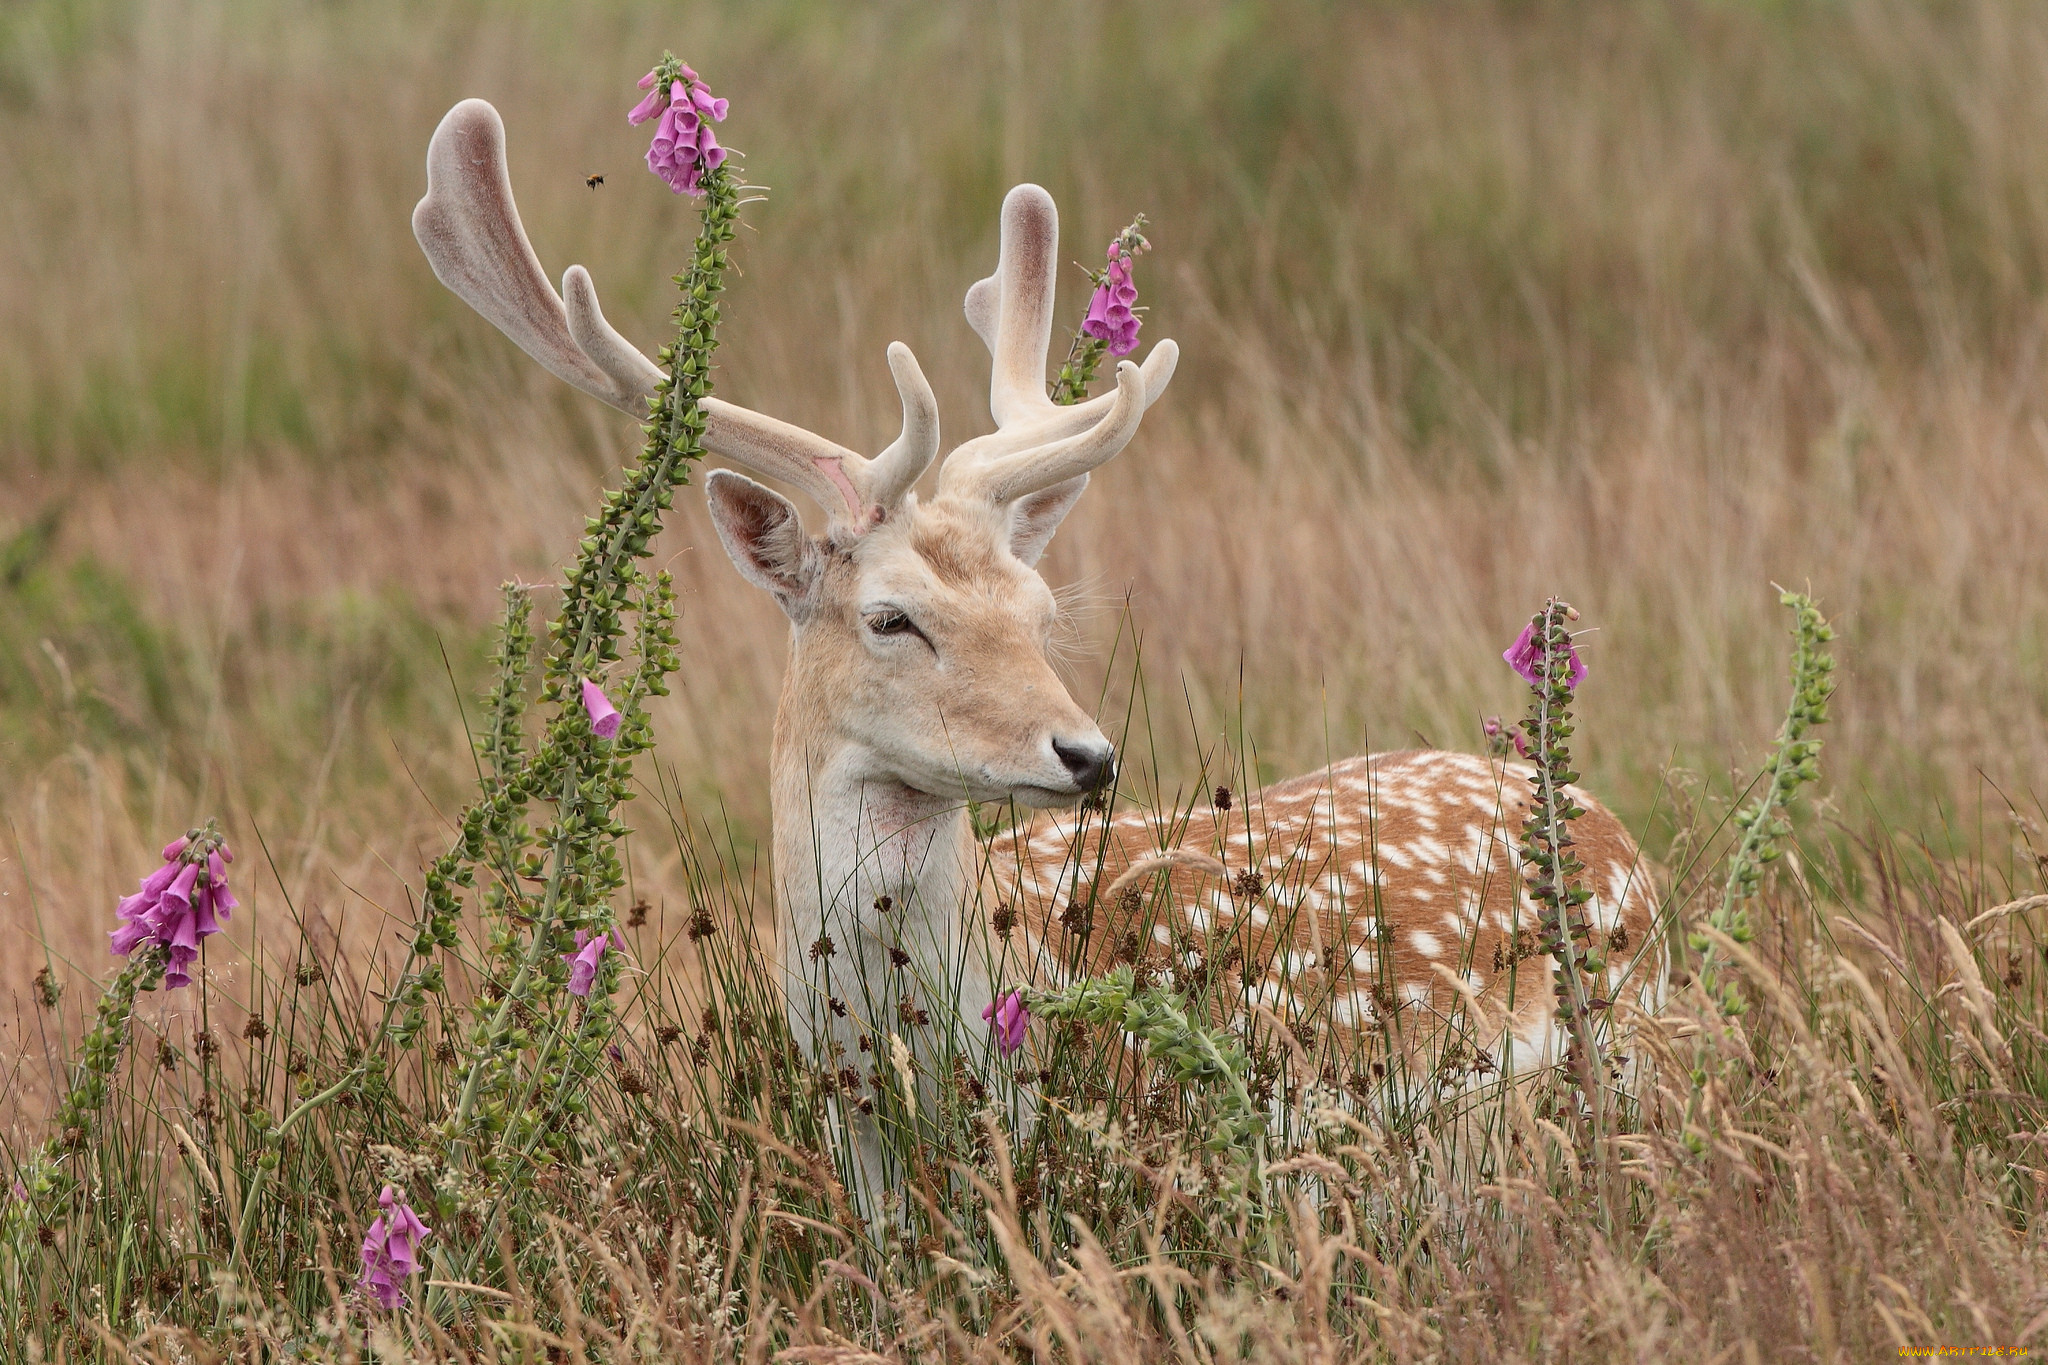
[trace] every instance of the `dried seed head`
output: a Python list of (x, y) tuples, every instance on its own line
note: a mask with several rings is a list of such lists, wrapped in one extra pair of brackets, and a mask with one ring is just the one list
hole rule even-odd
[(1015, 926), (1016, 920), (1014, 907), (1006, 902), (998, 902), (991, 916), (991, 927), (998, 937), (1007, 941)]
[(814, 962), (821, 958), (828, 958), (836, 955), (836, 947), (830, 935), (821, 935), (809, 948), (809, 958)]
[(831, 1012), (835, 1017), (842, 1018), (847, 1017), (847, 1007), (844, 1001), (836, 997), (828, 997), (828, 1005)]
[(1232, 792), (1228, 786), (1219, 785), (1215, 789), (1213, 795), (1213, 805), (1219, 811), (1228, 812), (1232, 806)]
[(646, 925), (651, 906), (645, 898), (637, 900), (628, 911), (627, 928), (640, 928)]
[(899, 946), (891, 944), (888, 949), (888, 956), (892, 966), (899, 969), (907, 967), (910, 963), (911, 959), (909, 954)]
[(1238, 898), (1248, 900), (1255, 899), (1262, 895), (1265, 889), (1265, 881), (1262, 875), (1254, 869), (1247, 869), (1237, 875), (1232, 884), (1233, 892)]
[(894, 905), (893, 898), (888, 895), (884, 894), (876, 897), (874, 901), (874, 907), (878, 912), (886, 914), (892, 910)]
[(663, 1046), (672, 1045), (682, 1037), (682, 1030), (674, 1025), (660, 1025), (655, 1030), (655, 1036), (658, 1043)]
[(687, 935), (694, 944), (716, 933), (716, 925), (707, 907), (701, 903), (693, 907), (692, 913), (687, 925)]
[(261, 1041), (269, 1035), (270, 1029), (266, 1022), (258, 1015), (251, 1015), (246, 1022), (242, 1031), (245, 1038), (254, 1041)]

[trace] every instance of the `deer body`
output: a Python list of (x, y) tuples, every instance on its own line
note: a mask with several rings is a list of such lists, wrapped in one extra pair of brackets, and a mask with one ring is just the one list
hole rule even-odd
[[(1215, 981), (1211, 999), (1242, 1012), (1264, 1009), (1295, 1032), (1322, 1071), (1342, 1079), (1374, 1062), (1416, 1075), (1434, 1075), (1453, 1044), (1477, 1076), (1555, 1064), (1570, 1041), (1554, 1017), (1551, 957), (1536, 950), (1537, 910), (1526, 894), (1516, 841), (1532, 792), (1527, 765), (1443, 751), (1411, 751), (1342, 760), (1314, 773), (1234, 796), (1227, 811), (1211, 805), (1167, 814), (1128, 807), (1104, 819), (1049, 814), (989, 842), (986, 896), (1016, 909), (1020, 969), (1056, 977), (1134, 963), (1151, 977)], [(1598, 999), (1652, 1001), (1658, 991), (1652, 879), (1622, 823), (1581, 790), (1569, 789), (1586, 813), (1574, 825), (1575, 847), (1594, 895), (1585, 910), (1609, 964), (1591, 991)], [(1169, 849), (1200, 852), (1140, 879), (1125, 875)], [(1171, 882), (1170, 894), (1156, 899), (1140, 893), (1158, 879)]]
[[(1252, 796), (1232, 812), (1197, 812), (1178, 828), (1126, 808), (1089, 836), (1074, 816), (1052, 816), (983, 847), (965, 812), (969, 802), (1070, 807), (1114, 779), (1114, 750), (1047, 661), (1055, 602), (1034, 566), (1096, 467), (1120, 451), (1171, 377), (1178, 351), (1170, 340), (1117, 369), (1115, 393), (1063, 408), (1050, 403), (1045, 383), (1057, 250), (1057, 214), (1045, 191), (1024, 184), (1005, 198), (997, 271), (967, 292), (966, 314), (991, 353), (994, 430), (947, 455), (929, 501), (910, 490), (939, 452), (937, 405), (909, 349), (893, 343), (888, 358), (905, 411), (901, 436), (872, 460), (791, 424), (706, 398), (705, 448), (806, 494), (827, 514), (823, 532), (809, 533), (788, 497), (726, 469), (704, 481), (713, 524), (738, 570), (773, 598), (790, 621), (791, 645), (771, 754), (775, 868), (793, 1032), (825, 1052), (939, 1007), (957, 1008), (967, 1037), (997, 988), (1101, 967), (1121, 954), (1162, 973), (1230, 959), (1243, 1002), (1335, 1038), (1394, 1031), (1411, 1066), (1450, 1019), (1471, 1015), (1547, 1060), (1557, 1052), (1545, 959), (1524, 955), (1516, 930), (1534, 927), (1513, 852), (1529, 782), (1515, 765), (1437, 752), (1354, 759)], [(440, 278), (559, 377), (638, 418), (661, 372), (605, 323), (588, 273), (572, 265), (556, 294), (520, 228), (505, 170), (502, 126), (491, 106), (471, 99), (450, 110), (429, 145), (429, 191), (414, 213), (415, 232)], [(1599, 931), (1642, 946), (1649, 938), (1648, 895), (1631, 840), (1613, 818), (1583, 794), (1578, 849), (1590, 867)], [(1135, 889), (1163, 849), (1175, 850), (1173, 909), (1154, 923), (1141, 895), (1098, 896), (1081, 918), (1072, 907), (1131, 868)], [(991, 942), (989, 911), (1011, 908), (1019, 941)], [(871, 1142), (857, 1154), (869, 1181), (880, 1178)]]

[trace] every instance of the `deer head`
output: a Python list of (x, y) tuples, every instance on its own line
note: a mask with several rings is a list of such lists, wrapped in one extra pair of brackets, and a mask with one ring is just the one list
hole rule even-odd
[[(1121, 451), (1170, 379), (1178, 353), (1170, 339), (1155, 346), (1143, 365), (1120, 363), (1114, 393), (1064, 408), (1047, 398), (1045, 372), (1055, 290), (1057, 211), (1044, 189), (1021, 184), (1004, 200), (998, 268), (967, 292), (966, 317), (993, 357), (990, 404), (997, 430), (954, 448), (927, 503), (910, 490), (939, 452), (937, 402), (909, 348), (892, 342), (887, 357), (905, 413), (900, 436), (871, 459), (806, 430), (712, 397), (704, 400), (707, 451), (807, 494), (826, 514), (821, 532), (809, 533), (788, 497), (727, 469), (709, 475), (705, 490), (719, 539), (744, 577), (769, 592), (793, 624), (793, 645), (776, 745), (837, 754), (861, 782), (894, 782), (932, 796), (1048, 805), (1072, 800), (1106, 783), (1114, 772), (1113, 747), (1053, 673), (1047, 653), (1056, 607), (1034, 565), (1097, 467)], [(589, 273), (572, 264), (555, 293), (522, 230), (506, 172), (503, 125), (488, 103), (467, 99), (445, 116), (428, 148), (428, 191), (413, 214), (414, 230), (439, 279), (559, 378), (638, 418), (661, 372), (605, 321)]]

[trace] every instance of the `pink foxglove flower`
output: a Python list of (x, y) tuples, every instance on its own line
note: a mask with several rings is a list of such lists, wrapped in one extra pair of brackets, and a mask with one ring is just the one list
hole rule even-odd
[(165, 951), (164, 984), (167, 990), (189, 985), (191, 967), (198, 957), (202, 940), (220, 931), (220, 924), (239, 903), (227, 887), (226, 868), (233, 856), (224, 844), (215, 843), (202, 860), (188, 837), (174, 841), (164, 849), (165, 863), (142, 881), (139, 891), (121, 900), (116, 911), (122, 925), (110, 934), (110, 950), (118, 956), (130, 956), (137, 948), (153, 944)]
[(607, 949), (609, 937), (608, 933), (601, 932), (593, 936), (586, 929), (576, 931), (577, 952), (560, 955), (562, 960), (570, 964), (569, 992), (579, 997), (587, 997), (594, 986), (600, 960)]
[(581, 700), (588, 714), (593, 732), (601, 738), (610, 739), (617, 735), (621, 725), (621, 716), (606, 695), (594, 681), (584, 679), (581, 686)]
[(658, 114), (666, 104), (667, 94), (665, 89), (655, 89), (659, 74), (658, 70), (652, 70), (639, 80), (638, 88), (650, 92), (628, 114), (629, 125), (638, 126)]
[(1005, 1057), (1015, 1054), (1024, 1044), (1029, 1021), (1029, 1011), (1021, 991), (1012, 991), (1009, 995), (985, 1007), (981, 1017), (992, 1022), (996, 1032), (999, 1049)]
[(1511, 745), (1517, 755), (1525, 759), (1528, 757), (1527, 739), (1519, 727), (1509, 728), (1498, 715), (1485, 718), (1482, 728), (1491, 754), (1503, 758)]
[[(1543, 649), (1535, 634), (1535, 625), (1533, 621), (1525, 627), (1502, 657), (1523, 679), (1533, 686), (1542, 686)], [(1587, 670), (1577, 653), (1575, 645), (1567, 644), (1567, 653), (1569, 673), (1568, 686), (1574, 689), (1585, 676)]]
[(711, 95), (695, 72), (686, 65), (674, 65), (675, 77), (663, 84), (663, 66), (647, 74), (638, 84), (649, 93), (628, 113), (629, 123), (637, 125), (660, 116), (646, 158), (649, 169), (675, 192), (702, 196), (702, 174), (721, 165), (727, 156), (709, 124), (725, 120), (729, 102)]
[(1123, 250), (1121, 238), (1108, 247), (1108, 266), (1092, 297), (1081, 329), (1084, 334), (1104, 341), (1111, 355), (1121, 357), (1129, 354), (1136, 348), (1141, 321), (1132, 310), (1138, 294), (1131, 280), (1132, 257)]
[(400, 1282), (421, 1270), (418, 1244), (432, 1232), (389, 1184), (383, 1188), (378, 1201), (383, 1212), (372, 1222), (361, 1248), (362, 1276), (358, 1286), (385, 1311), (391, 1311), (406, 1301)]

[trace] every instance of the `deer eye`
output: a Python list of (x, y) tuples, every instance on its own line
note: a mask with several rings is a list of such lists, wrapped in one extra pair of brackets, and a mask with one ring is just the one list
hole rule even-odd
[(874, 634), (884, 636), (909, 634), (924, 638), (922, 634), (906, 614), (899, 611), (885, 610), (869, 614), (864, 620), (868, 630)]

